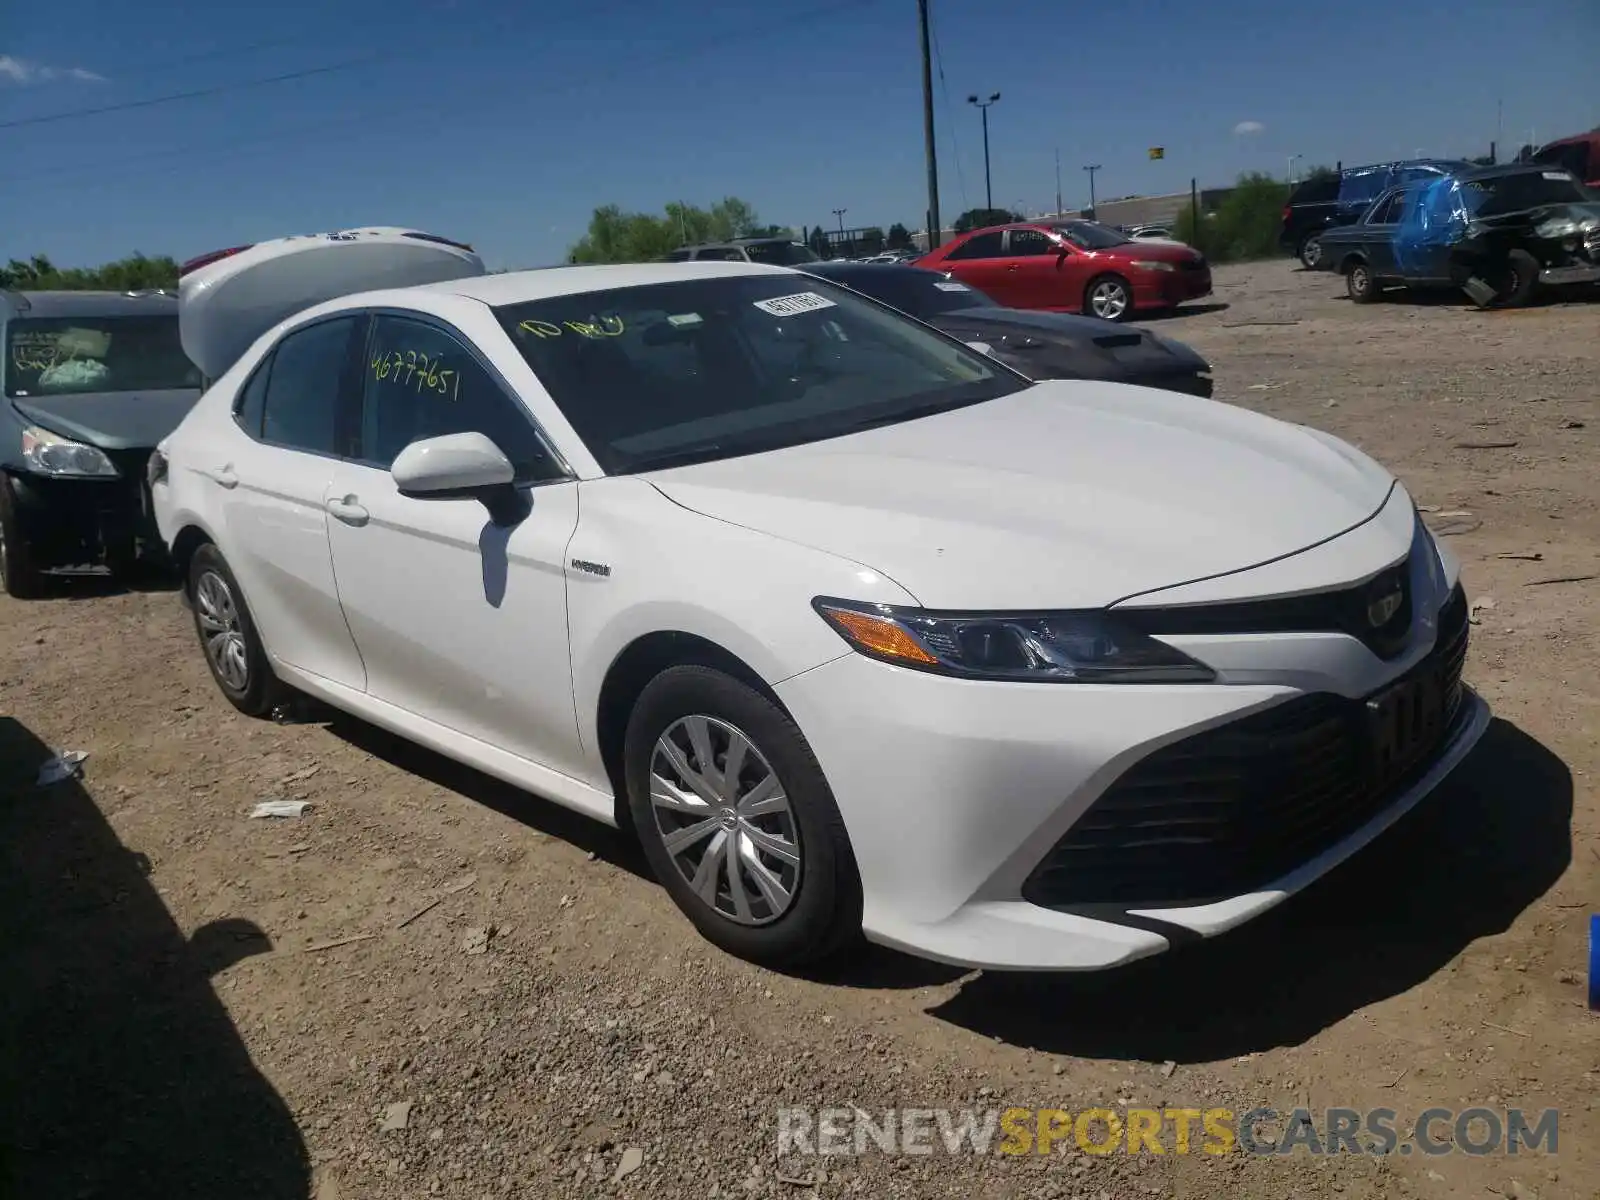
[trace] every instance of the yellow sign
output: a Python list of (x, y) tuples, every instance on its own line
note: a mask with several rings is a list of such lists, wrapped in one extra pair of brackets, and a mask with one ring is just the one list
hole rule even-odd
[(1151, 147), (1148, 151), (1149, 159), (1154, 160), (1164, 159), (1164, 147)]

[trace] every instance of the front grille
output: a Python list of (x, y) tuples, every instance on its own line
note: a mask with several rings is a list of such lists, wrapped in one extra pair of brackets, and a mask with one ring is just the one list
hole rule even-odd
[(1346, 837), (1383, 809), (1428, 766), (1448, 739), (1461, 712), (1461, 675), (1468, 642), (1467, 602), (1458, 585), (1441, 610), (1435, 648), (1404, 676), (1372, 697), (1354, 700), (1325, 693), (1308, 694), (1165, 747), (1135, 764), (1095, 802), (1037, 866), (1022, 890), (1025, 899), (1045, 907), (1140, 906), (1205, 903), (1263, 888)]
[[(1363, 583), (1341, 590), (1271, 599), (1181, 607), (1121, 608), (1114, 610), (1119, 621), (1154, 636), (1303, 632), (1343, 632), (1361, 641), (1382, 659), (1397, 657), (1406, 647), (1412, 623), (1412, 592), (1408, 559), (1400, 561)], [(1376, 626), (1371, 622), (1373, 604), (1398, 593), (1398, 607)]]

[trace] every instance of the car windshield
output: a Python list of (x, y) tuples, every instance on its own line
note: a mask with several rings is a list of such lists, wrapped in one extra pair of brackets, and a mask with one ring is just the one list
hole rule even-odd
[(813, 276), (766, 274), (677, 281), (556, 297), (496, 308), (499, 321), (603, 470), (615, 474), (721, 459), (825, 439), (986, 401), (1019, 391), (1030, 384), (986, 356)]
[(983, 293), (965, 284), (933, 271), (885, 266), (880, 268), (858, 270), (833, 276), (840, 283), (921, 320), (925, 320), (943, 313), (982, 307), (996, 307), (995, 302)]
[(759, 263), (786, 266), (819, 261), (818, 256), (806, 246), (797, 242), (773, 241), (746, 244), (745, 249), (750, 260)]
[(1462, 182), (1461, 190), (1473, 215), (1487, 217), (1546, 205), (1583, 202), (1589, 199), (1570, 175), (1558, 168), (1541, 171), (1511, 174)]
[(15, 319), (6, 324), (5, 393), (11, 397), (32, 397), (65, 394), (199, 388), (202, 384), (200, 370), (186, 357), (180, 343), (178, 316), (173, 315), (85, 316)]
[(1092, 250), (1107, 249), (1128, 243), (1130, 239), (1122, 233), (1112, 228), (1095, 222), (1079, 221), (1053, 226), (1054, 231), (1081, 249)]

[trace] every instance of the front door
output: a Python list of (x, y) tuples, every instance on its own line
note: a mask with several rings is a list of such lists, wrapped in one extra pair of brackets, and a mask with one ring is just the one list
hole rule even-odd
[(1071, 251), (1041, 230), (1026, 228), (1009, 230), (1006, 263), (1013, 298), (1006, 302), (1012, 307), (1030, 309), (1076, 308), (1082, 300), (1082, 284), (1073, 285), (1076, 276)]
[(235, 425), (198, 465), (211, 486), (220, 492), (232, 568), (266, 647), (274, 659), (344, 686), (359, 689), (366, 685), (363, 664), (342, 613), (330, 552), (324, 497), (328, 484), (340, 467), (343, 403), (362, 344), (365, 320), (347, 316), (310, 324), (285, 336), (242, 388), (234, 416)]
[[(542, 442), (529, 416), (499, 377), (455, 332), (430, 321), (382, 313), (375, 317), (365, 357), (358, 452), (340, 468), (326, 490), (329, 535), (345, 616), (367, 666), (367, 690), (371, 697), (564, 774), (577, 775), (584, 769), (572, 691), (566, 606), (565, 549), (577, 525), (578, 493)], [(515, 524), (497, 525), (479, 499), (414, 499), (400, 495), (388, 470), (398, 452), (415, 440), (467, 431), (484, 433), (510, 457), (531, 506)]]

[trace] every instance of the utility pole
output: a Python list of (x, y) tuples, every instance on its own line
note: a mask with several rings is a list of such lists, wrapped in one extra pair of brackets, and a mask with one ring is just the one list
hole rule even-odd
[(968, 96), (969, 103), (979, 108), (982, 116), (986, 191), (986, 207), (993, 210), (992, 187), (990, 179), (990, 161), (987, 116), (987, 109), (1000, 99), (1000, 92), (990, 94), (987, 100), (981, 101), (976, 94)]
[(927, 249), (930, 253), (941, 244), (935, 133), (928, 8), (930, 0), (918, 0), (920, 35), (928, 199)]
[(1055, 155), (1056, 188), (1055, 215), (1060, 216), (1063, 210), (1060, 155), (1059, 148), (1056, 148)]
[(839, 231), (842, 243), (844, 233), (843, 216), (848, 210), (845, 208), (836, 208), (831, 210), (838, 220)]
[(1082, 168), (1089, 174), (1090, 202), (1089, 209), (1092, 218), (1096, 208), (1095, 193), (1095, 172), (1102, 168), (1100, 164), (1086, 165)]

